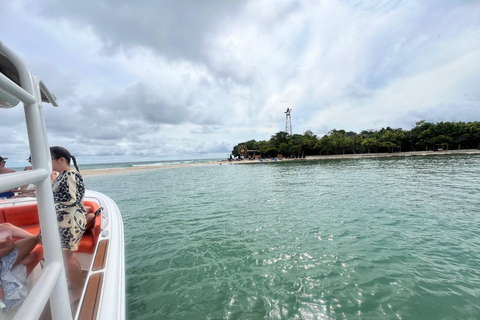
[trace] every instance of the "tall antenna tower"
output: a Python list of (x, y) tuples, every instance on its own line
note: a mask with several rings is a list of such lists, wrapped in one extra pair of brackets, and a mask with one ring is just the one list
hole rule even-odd
[(291, 117), (291, 113), (292, 109), (287, 108), (286, 113), (285, 111), (286, 117), (285, 132), (290, 133), (288, 134), (292, 135), (292, 130)]

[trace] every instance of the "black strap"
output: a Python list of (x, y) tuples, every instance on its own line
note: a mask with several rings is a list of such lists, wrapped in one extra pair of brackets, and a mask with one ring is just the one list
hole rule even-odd
[(99, 214), (105, 209), (102, 207), (100, 207), (95, 211), (94, 216), (94, 221), (95, 219), (98, 215)]

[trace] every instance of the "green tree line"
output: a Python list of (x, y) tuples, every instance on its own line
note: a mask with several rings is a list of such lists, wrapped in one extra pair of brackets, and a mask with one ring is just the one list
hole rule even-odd
[(252, 140), (239, 143), (232, 150), (233, 156), (239, 156), (239, 147), (243, 145), (250, 150), (255, 150), (265, 157), (275, 157), (279, 154), (285, 156), (320, 155), (391, 152), (404, 151), (415, 151), (434, 150), (440, 145), (448, 145), (448, 149), (459, 149), (480, 148), (480, 122), (445, 122), (433, 123), (423, 120), (418, 122), (411, 130), (393, 129), (389, 127), (378, 130), (364, 130), (359, 133), (333, 129), (322, 137), (315, 136), (312, 131), (308, 130), (303, 134), (296, 134), (290, 135), (285, 131), (276, 132), (268, 141), (264, 140), (260, 141)]

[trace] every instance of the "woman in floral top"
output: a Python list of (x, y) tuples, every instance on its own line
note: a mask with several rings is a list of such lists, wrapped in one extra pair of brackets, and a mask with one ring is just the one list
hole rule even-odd
[[(83, 179), (79, 172), (75, 157), (71, 155), (69, 151), (62, 147), (57, 146), (50, 148), (52, 163), (52, 169), (60, 173), (57, 178), (53, 181), (53, 193), (59, 229), (60, 238), (65, 260), (71, 290), (70, 297), (72, 302), (78, 300), (81, 296), (84, 279), (81, 268), (80, 262), (74, 251), (78, 250), (78, 245), (82, 237), (86, 227), (86, 218), (87, 214), (83, 204), (83, 200), (85, 193), (85, 189)], [(73, 169), (70, 164), (72, 159), (76, 170)]]

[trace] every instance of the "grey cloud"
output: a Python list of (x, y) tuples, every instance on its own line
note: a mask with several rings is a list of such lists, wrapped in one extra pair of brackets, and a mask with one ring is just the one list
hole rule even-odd
[(103, 141), (107, 144), (115, 143), (125, 138), (135, 139), (136, 135), (141, 133), (137, 130), (133, 131), (128, 128), (128, 126), (114, 122), (109, 125), (103, 125), (99, 123), (95, 123), (92, 127), (83, 128), (83, 133), (81, 138), (85, 143), (89, 143), (93, 142), (98, 143), (99, 140)]
[[(154, 50), (157, 54), (170, 60), (188, 60), (203, 64), (218, 78), (231, 79), (240, 84), (248, 84), (253, 82), (258, 75), (255, 69), (260, 67), (239, 69), (224, 65), (211, 59), (211, 38), (221, 34), (226, 25), (237, 17), (241, 15), (248, 1), (221, 1), (211, 0), (195, 1), (181, 0), (157, 1), (153, 0), (133, 2), (125, 0), (121, 1), (110, 0), (104, 1), (94, 1), (54, 0), (35, 7), (36, 13), (47, 19), (55, 19), (90, 28), (102, 41), (101, 52), (105, 55), (115, 55), (120, 49), (128, 49), (140, 46)], [(301, 8), (298, 4), (293, 3), (280, 10), (278, 19), (271, 21), (273, 28), (288, 15)], [(236, 63), (227, 58), (226, 63)]]
[(78, 74), (67, 73), (56, 66), (53, 61), (46, 62), (47, 60), (41, 61), (33, 61), (28, 64), (33, 74), (39, 75), (48, 88), (51, 89), (55, 88), (54, 93), (61, 103), (61, 97), (67, 97), (71, 95), (75, 90), (81, 82), (80, 78)]
[(115, 51), (123, 47), (142, 46), (152, 48), (172, 59), (184, 58), (196, 60), (203, 56), (203, 45), (204, 37), (222, 21), (227, 20), (245, 5), (243, 1), (217, 1), (213, 0), (199, 1), (174, 0), (166, 1), (149, 0), (145, 1), (118, 1), (114, 0), (98, 1), (93, 0), (81, 1), (71, 0), (67, 1), (59, 0), (45, 3), (37, 7), (38, 13), (49, 19), (66, 19), (92, 27), (97, 35), (103, 40), (104, 49), (107, 54), (111, 51)]
[(220, 129), (218, 128), (207, 125), (203, 125), (189, 130), (190, 133), (193, 134), (211, 134), (216, 133), (216, 130)]
[(188, 122), (202, 124), (207, 124), (212, 121), (198, 109), (194, 108), (194, 104), (190, 101), (191, 105), (184, 105), (166, 102), (164, 98), (154, 96), (145, 85), (139, 83), (122, 90), (111, 90), (98, 97), (93, 98), (81, 97), (77, 101), (73, 98), (63, 102), (59, 108), (54, 108), (49, 105), (45, 105), (46, 120), (49, 130), (58, 134), (77, 135), (81, 134), (88, 138), (93, 138), (101, 140), (107, 140), (120, 139), (126, 137), (134, 137), (150, 131), (160, 124), (172, 124), (176, 125)]
[(372, 94), (372, 92), (363, 87), (357, 84), (352, 84), (348, 85), (344, 88), (343, 93), (347, 98), (358, 99), (364, 99), (370, 97)]
[(19, 123), (22, 123), (23, 127), (24, 127), (23, 123), (25, 120), (24, 112), (22, 107), (17, 106), (17, 107), (12, 108), (8, 109), (1, 109), (0, 107), (0, 127), (1, 129), (8, 128), (8, 130), (11, 130), (11, 128), (18, 126)]
[(143, 83), (137, 83), (128, 87), (121, 91), (117, 90), (108, 92), (101, 97), (93, 100), (85, 102), (85, 108), (89, 117), (101, 119), (104, 122), (112, 119), (117, 121), (124, 120), (140, 119), (151, 124), (180, 124), (188, 122), (199, 124), (208, 124), (215, 123), (215, 117), (208, 117), (206, 110), (202, 110), (205, 106), (195, 100), (195, 97), (189, 96), (184, 98), (178, 97), (178, 101), (173, 99), (169, 99), (157, 94)]

